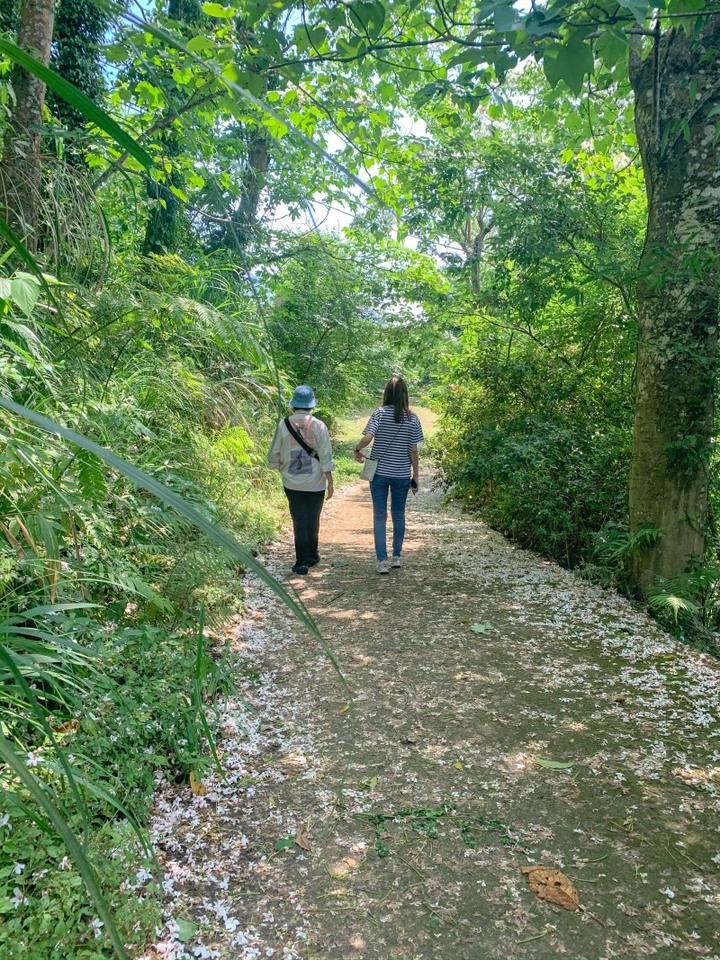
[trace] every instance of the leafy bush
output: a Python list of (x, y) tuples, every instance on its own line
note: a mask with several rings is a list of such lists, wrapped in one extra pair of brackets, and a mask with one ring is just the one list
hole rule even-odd
[(671, 580), (658, 580), (649, 591), (649, 606), (658, 618), (679, 638), (690, 642), (701, 649), (720, 656), (720, 566), (701, 566)]
[[(607, 392), (602, 383), (596, 386), (583, 371), (573, 371), (527, 351), (499, 364), (492, 355), (486, 358), (458, 359), (443, 384), (434, 390), (443, 417), (434, 447), (447, 487), (467, 504), (481, 511), (491, 524), (521, 544), (571, 566), (590, 560), (595, 546), (594, 535), (610, 521), (623, 521), (626, 516), (626, 493), (629, 459), (630, 425), (620, 398)], [(465, 335), (480, 336), (483, 328), (477, 323)]]
[[(499, 186), (503, 201), (488, 197), (494, 224), (475, 274), (474, 290), (435, 307), (435, 324), (446, 328), (441, 382), (434, 391), (443, 419), (437, 447), (446, 485), (465, 500), (482, 509), (491, 523), (520, 543), (572, 567), (592, 559), (595, 534), (609, 522), (625, 523), (633, 407), (632, 388), (635, 336), (632, 278), (642, 236), (644, 203), (642, 187), (634, 171), (614, 168), (607, 158), (581, 153), (562, 167), (542, 152), (528, 163), (524, 143), (504, 147), (514, 160), (503, 164), (503, 184), (515, 178), (513, 187)], [(498, 146), (494, 141), (487, 158), (492, 159)]]
[[(101, 960), (115, 956), (104, 936), (103, 926), (85, 888), (82, 877), (59, 841), (18, 810), (0, 802), (0, 951), (7, 960)], [(148, 932), (160, 924), (161, 902), (151, 863), (144, 856), (136, 836), (127, 823), (120, 820), (98, 823), (90, 834), (88, 854), (91, 861), (102, 865), (101, 887), (121, 936), (134, 956), (145, 946)], [(83, 830), (78, 816), (69, 815), (68, 822), (77, 833)]]

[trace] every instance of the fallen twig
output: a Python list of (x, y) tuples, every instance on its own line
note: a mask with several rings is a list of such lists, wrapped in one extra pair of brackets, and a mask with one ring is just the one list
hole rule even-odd
[(519, 944), (523, 944), (538, 940), (543, 938), (549, 934), (552, 930), (552, 928), (548, 926), (543, 933), (538, 934), (527, 938), (516, 941)]

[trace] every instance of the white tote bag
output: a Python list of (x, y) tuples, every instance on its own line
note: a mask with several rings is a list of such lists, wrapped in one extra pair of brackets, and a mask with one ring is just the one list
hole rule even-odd
[(377, 469), (378, 461), (366, 457), (360, 474), (360, 478), (371, 482), (375, 475)]

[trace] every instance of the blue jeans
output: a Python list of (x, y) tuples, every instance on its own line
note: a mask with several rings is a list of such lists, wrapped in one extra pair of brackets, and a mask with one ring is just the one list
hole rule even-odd
[(410, 479), (393, 478), (380, 475), (376, 473), (369, 485), (373, 503), (375, 548), (378, 561), (388, 559), (386, 535), (388, 490), (391, 496), (391, 512), (393, 527), (393, 556), (401, 556), (405, 532), (405, 507), (411, 483)]

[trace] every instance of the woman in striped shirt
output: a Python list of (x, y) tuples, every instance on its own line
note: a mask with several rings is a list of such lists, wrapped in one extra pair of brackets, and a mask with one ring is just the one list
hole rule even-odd
[[(412, 488), (414, 496), (419, 490), (418, 446), (424, 439), (421, 425), (417, 416), (410, 411), (407, 386), (401, 377), (392, 377), (385, 387), (382, 405), (373, 412), (363, 432), (363, 437), (355, 448), (355, 460), (363, 462), (362, 449), (373, 443), (370, 458), (377, 461), (377, 468), (370, 486), (373, 505), (375, 550), (377, 559), (377, 569), (380, 574), (388, 574), (391, 568), (402, 567), (402, 549), (405, 532), (405, 510), (408, 493)], [(393, 526), (392, 561), (388, 562), (386, 533), (388, 491), (391, 498), (391, 513)]]

